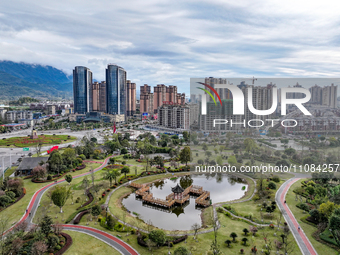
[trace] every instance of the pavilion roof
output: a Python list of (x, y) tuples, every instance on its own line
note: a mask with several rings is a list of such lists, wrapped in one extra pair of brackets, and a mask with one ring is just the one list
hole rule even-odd
[(184, 190), (181, 186), (180, 187), (178, 183), (173, 189), (172, 187), (172, 192), (175, 193), (182, 193)]

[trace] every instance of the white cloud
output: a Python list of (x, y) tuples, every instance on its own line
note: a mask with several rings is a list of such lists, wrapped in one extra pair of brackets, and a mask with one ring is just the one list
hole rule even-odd
[(250, 76), (254, 75), (269, 76), (339, 76), (340, 56), (339, 52), (340, 36), (338, 26), (340, 19), (338, 12), (340, 3), (329, 0), (323, 1), (301, 1), (255, 0), (241, 1), (228, 0), (162, 1), (151, 0), (139, 1), (115, 1), (65, 0), (50, 2), (47, 6), (44, 0), (34, 0), (30, 1), (18, 0), (0, 2), (0, 31), (1, 35), (0, 46), (0, 59), (52, 65), (70, 74), (75, 65), (87, 65), (93, 72), (96, 79), (101, 80), (105, 79), (105, 68), (108, 63), (117, 63), (127, 70), (129, 79), (137, 81), (137, 85), (162, 83), (179, 85), (186, 93), (190, 77), (218, 76)]

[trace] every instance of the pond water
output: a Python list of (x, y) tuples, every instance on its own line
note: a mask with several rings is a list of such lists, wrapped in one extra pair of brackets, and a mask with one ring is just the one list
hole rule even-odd
[[(183, 177), (167, 179), (155, 182), (150, 187), (150, 191), (155, 198), (165, 199), (167, 195), (171, 194), (171, 188), (176, 186), (178, 184), (185, 189), (192, 184), (195, 185), (202, 186), (204, 190), (210, 191), (210, 198), (213, 203), (228, 201), (240, 198), (244, 195), (248, 187), (246, 183), (239, 178), (221, 174), (208, 174), (202, 175), (192, 174)], [(195, 206), (195, 197), (191, 196), (189, 202), (182, 206), (176, 206), (170, 209), (167, 209), (144, 203), (132, 193), (121, 201), (122, 203), (129, 211), (138, 213), (140, 218), (146, 222), (151, 221), (153, 225), (166, 230), (190, 230), (192, 225), (195, 223), (201, 224), (201, 212), (202, 208)]]
[[(293, 140), (289, 140), (288, 145), (287, 143), (287, 148), (292, 148), (296, 150), (303, 150), (304, 147), (304, 150), (309, 149), (305, 146), (303, 147), (302, 145), (298, 143)], [(270, 147), (271, 148), (278, 150), (285, 150), (284, 144), (279, 140), (265, 140), (273, 144), (276, 144), (277, 146), (276, 148)]]

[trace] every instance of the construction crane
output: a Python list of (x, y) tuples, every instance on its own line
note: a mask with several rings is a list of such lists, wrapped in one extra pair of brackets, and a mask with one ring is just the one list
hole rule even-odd
[(258, 79), (253, 76), (253, 78), (248, 80), (252, 80), (252, 85), (254, 85), (254, 82)]

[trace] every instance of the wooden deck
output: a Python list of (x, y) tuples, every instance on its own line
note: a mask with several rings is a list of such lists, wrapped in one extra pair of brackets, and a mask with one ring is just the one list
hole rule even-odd
[(153, 195), (150, 191), (150, 187), (144, 184), (130, 183), (130, 186), (137, 189), (135, 193), (136, 195), (142, 198), (142, 201), (148, 203), (162, 207), (170, 208), (176, 204), (184, 205), (190, 199), (190, 195), (197, 196), (199, 197), (195, 199), (195, 204), (201, 206), (206, 207), (210, 206), (210, 192), (203, 190), (203, 187), (195, 185), (191, 185), (184, 190), (182, 194), (182, 199), (174, 199), (174, 193), (169, 194), (165, 199), (161, 199), (153, 197)]

